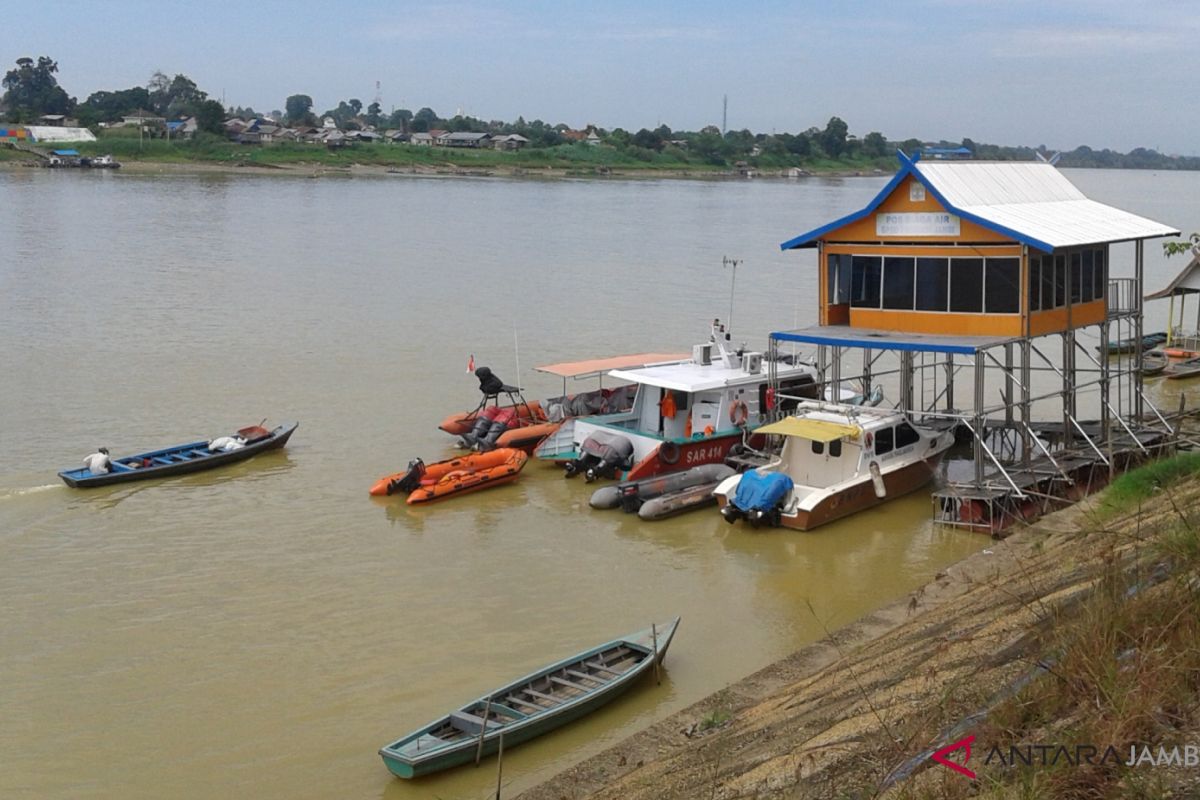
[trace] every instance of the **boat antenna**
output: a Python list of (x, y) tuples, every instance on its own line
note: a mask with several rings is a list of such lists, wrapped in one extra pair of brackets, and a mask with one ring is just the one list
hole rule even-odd
[(723, 267), (732, 267), (731, 291), (730, 300), (730, 309), (727, 324), (727, 330), (732, 331), (734, 292), (736, 280), (736, 270), (739, 264), (742, 263), (742, 259), (731, 258), (727, 256), (723, 256)]
[(519, 388), (521, 381), (521, 377), (519, 355), (519, 342), (516, 322), (514, 317), (513, 323), (514, 341), (514, 350), (516, 373), (517, 378), (516, 384)]

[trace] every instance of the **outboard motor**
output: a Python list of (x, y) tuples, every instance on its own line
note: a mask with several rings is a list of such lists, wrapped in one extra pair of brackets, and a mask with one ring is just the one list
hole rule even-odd
[(586, 438), (581, 447), (582, 454), (580, 458), (566, 464), (566, 476), (571, 477), (582, 472), (589, 483), (600, 477), (613, 478), (618, 469), (626, 470), (632, 467), (633, 453), (633, 444), (628, 438), (615, 434), (598, 432)]
[(396, 492), (410, 493), (420, 486), (420, 481), (425, 473), (425, 465), (422, 459), (416, 458), (409, 462), (407, 471), (404, 476), (392, 480), (386, 488), (388, 497)]
[(779, 525), (782, 508), (794, 485), (793, 480), (787, 474), (774, 472), (762, 473), (753, 470), (743, 474), (735, 492), (721, 512), (725, 521), (731, 524), (740, 519), (746, 519), (754, 528), (764, 523), (774, 526)]
[(481, 409), (471, 430), (460, 437), (460, 445), (468, 449), (472, 449), (487, 436), (495, 420), (501, 409), (496, 406), (489, 406)]
[(486, 452), (494, 449), (500, 436), (511, 427), (517, 418), (516, 410), (509, 408), (498, 408), (492, 407), (497, 413), (493, 415), (491, 423), (485, 435), (478, 439), (476, 443), (481, 452)]

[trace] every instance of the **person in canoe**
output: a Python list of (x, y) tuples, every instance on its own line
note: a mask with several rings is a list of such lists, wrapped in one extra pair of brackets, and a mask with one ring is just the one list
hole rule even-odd
[(111, 461), (107, 447), (100, 447), (97, 451), (85, 457), (84, 462), (85, 467), (93, 474), (106, 474), (110, 471), (111, 465)]

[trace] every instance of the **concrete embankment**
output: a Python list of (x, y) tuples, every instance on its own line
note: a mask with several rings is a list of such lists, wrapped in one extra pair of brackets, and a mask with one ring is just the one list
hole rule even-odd
[[(974, 794), (982, 787), (931, 761), (928, 754), (971, 730), (985, 730), (990, 711), (1012, 698), (1018, 688), (1043, 680), (1063, 646), (1057, 636), (1091, 600), (1104, 575), (1147, 568), (1154, 539), (1179, 510), (1200, 503), (1200, 480), (1176, 486), (1172, 504), (1155, 503), (1155, 511), (1128, 515), (1098, 514), (1098, 498), (1046, 518), (954, 565), (916, 593), (741, 681), (520, 795), (523, 800), (594, 798), (787, 798), (960, 796), (955, 789)], [(997, 774), (991, 786), (1001, 797), (1007, 776)]]

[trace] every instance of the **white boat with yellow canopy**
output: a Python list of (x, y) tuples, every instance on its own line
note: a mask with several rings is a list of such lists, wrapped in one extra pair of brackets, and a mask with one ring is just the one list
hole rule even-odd
[(783, 437), (781, 453), (764, 466), (724, 480), (714, 491), (725, 519), (732, 524), (742, 518), (755, 526), (762, 524), (807, 530), (908, 493), (928, 483), (954, 438), (951, 432), (915, 425), (899, 410), (801, 400), (792, 415), (758, 429), (758, 433)]

